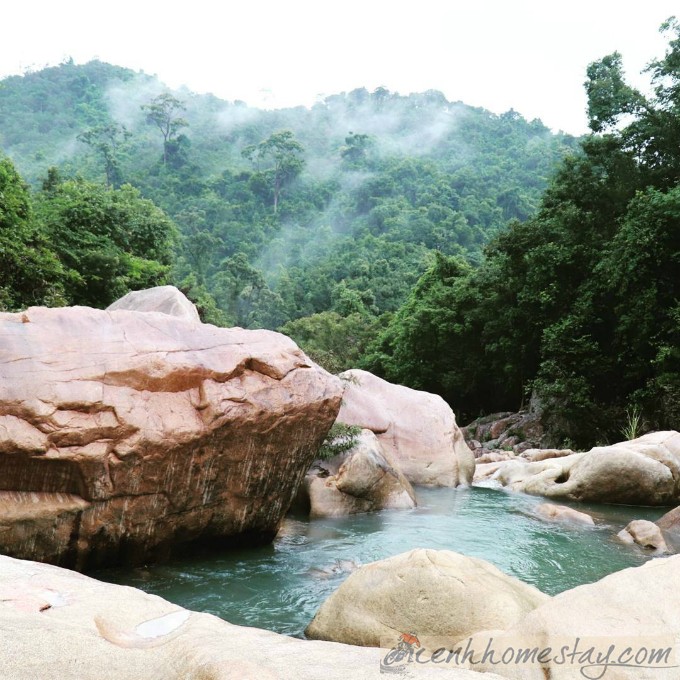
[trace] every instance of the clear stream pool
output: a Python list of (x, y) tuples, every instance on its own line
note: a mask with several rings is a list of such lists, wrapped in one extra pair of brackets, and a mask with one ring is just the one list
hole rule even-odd
[(658, 519), (667, 509), (614, 506), (572, 505), (594, 515), (596, 528), (547, 522), (534, 516), (533, 508), (546, 500), (489, 488), (468, 489), (416, 489), (419, 505), (415, 510), (388, 511), (333, 519), (288, 519), (277, 540), (269, 546), (235, 550), (207, 557), (189, 555), (165, 564), (133, 569), (112, 569), (91, 574), (102, 580), (136, 587), (191, 609), (211, 613), (236, 624), (259, 627), (299, 637), (323, 600), (346, 578), (353, 563), (363, 564), (419, 547), (451, 550), (481, 558), (551, 595), (650, 559), (641, 550), (619, 543), (614, 535), (632, 519)]

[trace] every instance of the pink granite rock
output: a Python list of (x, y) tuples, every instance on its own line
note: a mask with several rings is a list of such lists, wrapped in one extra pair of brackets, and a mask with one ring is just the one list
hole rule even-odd
[(216, 542), (248, 537), (257, 541), (271, 538), (339, 409), (342, 392), (341, 382), (312, 363), (289, 338), (273, 332), (218, 328), (154, 312), (104, 311), (85, 308), (32, 308), (20, 314), (0, 314), (0, 550), (6, 554), (83, 569), (116, 562), (137, 562), (167, 555), (174, 546), (197, 540)]

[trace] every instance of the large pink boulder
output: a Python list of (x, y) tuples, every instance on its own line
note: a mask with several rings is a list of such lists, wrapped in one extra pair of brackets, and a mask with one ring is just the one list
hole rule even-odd
[(32, 308), (22, 313), (0, 315), (0, 550), (6, 554), (84, 569), (117, 562), (135, 562), (166, 556), (174, 546), (196, 540), (214, 543), (235, 539), (266, 540), (272, 538), (305, 473), (338, 412), (342, 393), (341, 382), (312, 363), (289, 338), (273, 332), (225, 329), (184, 320), (158, 312), (104, 311), (85, 308)]
[(471, 483), (475, 467), (474, 455), (465, 442), (451, 409), (442, 398), (436, 395), (390, 383), (366, 371), (353, 369), (340, 374), (346, 385), (338, 422), (359, 426), (375, 433), (383, 449), (388, 452), (406, 478), (413, 484), (453, 487)]

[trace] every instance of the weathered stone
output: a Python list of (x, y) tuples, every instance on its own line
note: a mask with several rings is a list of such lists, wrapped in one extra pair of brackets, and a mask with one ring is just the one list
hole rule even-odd
[[(385, 677), (380, 671), (380, 661), (387, 651), (348, 646), (335, 643), (297, 639), (254, 628), (235, 626), (214, 616), (183, 609), (160, 598), (132, 588), (108, 584), (53, 566), (20, 561), (0, 555), (0, 626), (3, 643), (0, 649), (1, 676), (10, 680), (317, 680), (378, 680)], [(412, 664), (399, 677), (436, 680), (442, 676), (437, 670)], [(467, 670), (456, 670), (445, 676), (454, 680), (481, 680), (479, 675)], [(497, 675), (485, 675), (482, 680), (501, 680)]]
[(71, 308), (59, 309), (32, 308), (20, 314), (0, 314), (0, 549), (7, 554), (82, 568), (121, 562), (134, 562), (164, 557), (177, 545), (199, 539), (213, 543), (234, 539), (267, 540), (273, 536), (319, 446), (338, 412), (342, 391), (341, 382), (309, 361), (291, 340), (274, 332), (219, 328), (181, 320), (165, 314)]
[[(653, 559), (640, 567), (626, 569), (612, 574), (599, 581), (563, 592), (542, 604), (505, 631), (493, 630), (478, 633), (461, 641), (477, 651), (474, 669), (480, 672), (494, 672), (513, 680), (575, 680), (579, 678), (610, 678), (614, 680), (678, 680), (677, 646), (680, 641), (680, 556)], [(544, 657), (545, 663), (492, 663), (490, 653), (493, 649), (495, 661), (508, 649), (551, 649)], [(651, 664), (650, 649), (660, 652)], [(664, 656), (663, 649), (671, 647), (670, 655)], [(626, 664), (617, 663), (623, 653)], [(604, 659), (610, 659), (611, 665), (601, 665)], [(571, 657), (577, 643), (580, 651)], [(481, 657), (488, 648), (487, 658), (484, 662)], [(611, 644), (615, 648), (608, 654)]]
[(189, 321), (200, 323), (200, 317), (194, 304), (182, 293), (176, 287), (167, 285), (136, 291), (132, 291), (110, 305), (106, 310), (111, 311), (124, 310), (146, 312), (159, 312)]
[(476, 458), (476, 464), (481, 465), (489, 463), (495, 463), (514, 459), (515, 457), (514, 453), (508, 451), (496, 450), (487, 450), (480, 456)]
[(594, 525), (594, 521), (592, 517), (587, 514), (566, 506), (545, 503), (536, 507), (535, 511), (538, 516), (553, 521), (561, 521), (576, 522), (581, 524)]
[(481, 443), (477, 440), (472, 439), (466, 441), (468, 446), (473, 453), (476, 458), (484, 454), (484, 451)]
[(376, 434), (385, 452), (389, 454), (406, 478), (413, 484), (441, 486), (453, 486), (470, 483), (474, 472), (474, 456), (466, 444), (451, 409), (439, 396), (390, 383), (366, 371), (352, 369), (340, 375), (347, 383), (338, 422), (359, 426), (370, 430)]
[(639, 505), (670, 505), (680, 500), (680, 434), (673, 431), (649, 433), (640, 438), (606, 447), (595, 447), (591, 451), (534, 462), (529, 462), (520, 458), (504, 462), (476, 466), (475, 481), (491, 480), (512, 490), (553, 498), (566, 498), (570, 500)]
[(509, 416), (493, 422), (491, 423), (489, 431), (491, 439), (500, 439), (514, 425), (521, 420), (521, 416), (518, 414), (513, 414)]
[(539, 414), (532, 410), (515, 413), (507, 412), (490, 414), (477, 419), (460, 429), (467, 441), (473, 439), (483, 442), (484, 448), (489, 449), (506, 448), (511, 447), (517, 452), (541, 445), (544, 438), (544, 429), (541, 423)]
[(653, 522), (646, 520), (634, 520), (627, 525), (626, 528), (617, 534), (620, 539), (627, 543), (634, 543), (643, 548), (652, 550), (657, 553), (669, 553), (668, 547), (663, 537), (661, 529)]
[(418, 549), (360, 567), (324, 602), (305, 632), (308, 637), (365, 646), (379, 646), (382, 640), (397, 632), (416, 631), (418, 636), (441, 636), (456, 640), (489, 627), (505, 628), (550, 598), (535, 588), (507, 575), (483, 560), (444, 550)]
[(504, 420), (515, 415), (511, 412), (499, 412), (480, 417), (460, 429), (466, 440), (475, 439), (482, 441), (493, 438), (490, 432), (495, 422)]
[(308, 498), (310, 517), (338, 516), (384, 509), (404, 509), (416, 507), (415, 495), (410, 483), (398, 469), (391, 457), (383, 449), (375, 434), (369, 430), (362, 430), (354, 447), (349, 451), (329, 462), (316, 461), (305, 477), (304, 484)]
[(508, 436), (506, 432), (499, 440), (499, 444), (502, 449), (506, 450), (510, 450), (521, 443), (519, 437), (515, 436), (516, 435)]
[(518, 455), (523, 453), (528, 450), (532, 449), (534, 447), (528, 442), (522, 442), (513, 446), (513, 452)]
[(680, 506), (663, 515), (656, 523), (662, 531), (665, 540), (672, 550), (676, 552), (680, 552)]
[(556, 458), (562, 458), (574, 454), (574, 451), (567, 449), (543, 449), (529, 448), (521, 452), (520, 457), (528, 461), (535, 462)]

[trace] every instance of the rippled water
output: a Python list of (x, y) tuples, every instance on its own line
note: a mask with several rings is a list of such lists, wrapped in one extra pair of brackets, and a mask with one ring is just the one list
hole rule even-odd
[(323, 600), (345, 579), (353, 563), (363, 564), (419, 547), (451, 550), (488, 560), (502, 570), (551, 594), (599, 579), (612, 572), (644, 562), (648, 557), (640, 549), (620, 544), (614, 535), (632, 519), (656, 519), (664, 513), (664, 509), (573, 505), (594, 515), (596, 527), (550, 523), (534, 517), (533, 510), (543, 499), (493, 489), (476, 487), (471, 489), (416, 489), (419, 507), (409, 511), (390, 511), (332, 519), (289, 519), (273, 545), (250, 549), (241, 549), (207, 557), (187, 556), (167, 564), (141, 568), (108, 570), (92, 575), (103, 580), (134, 586), (191, 609), (212, 613), (236, 624), (254, 626), (292, 635), (300, 635)]

